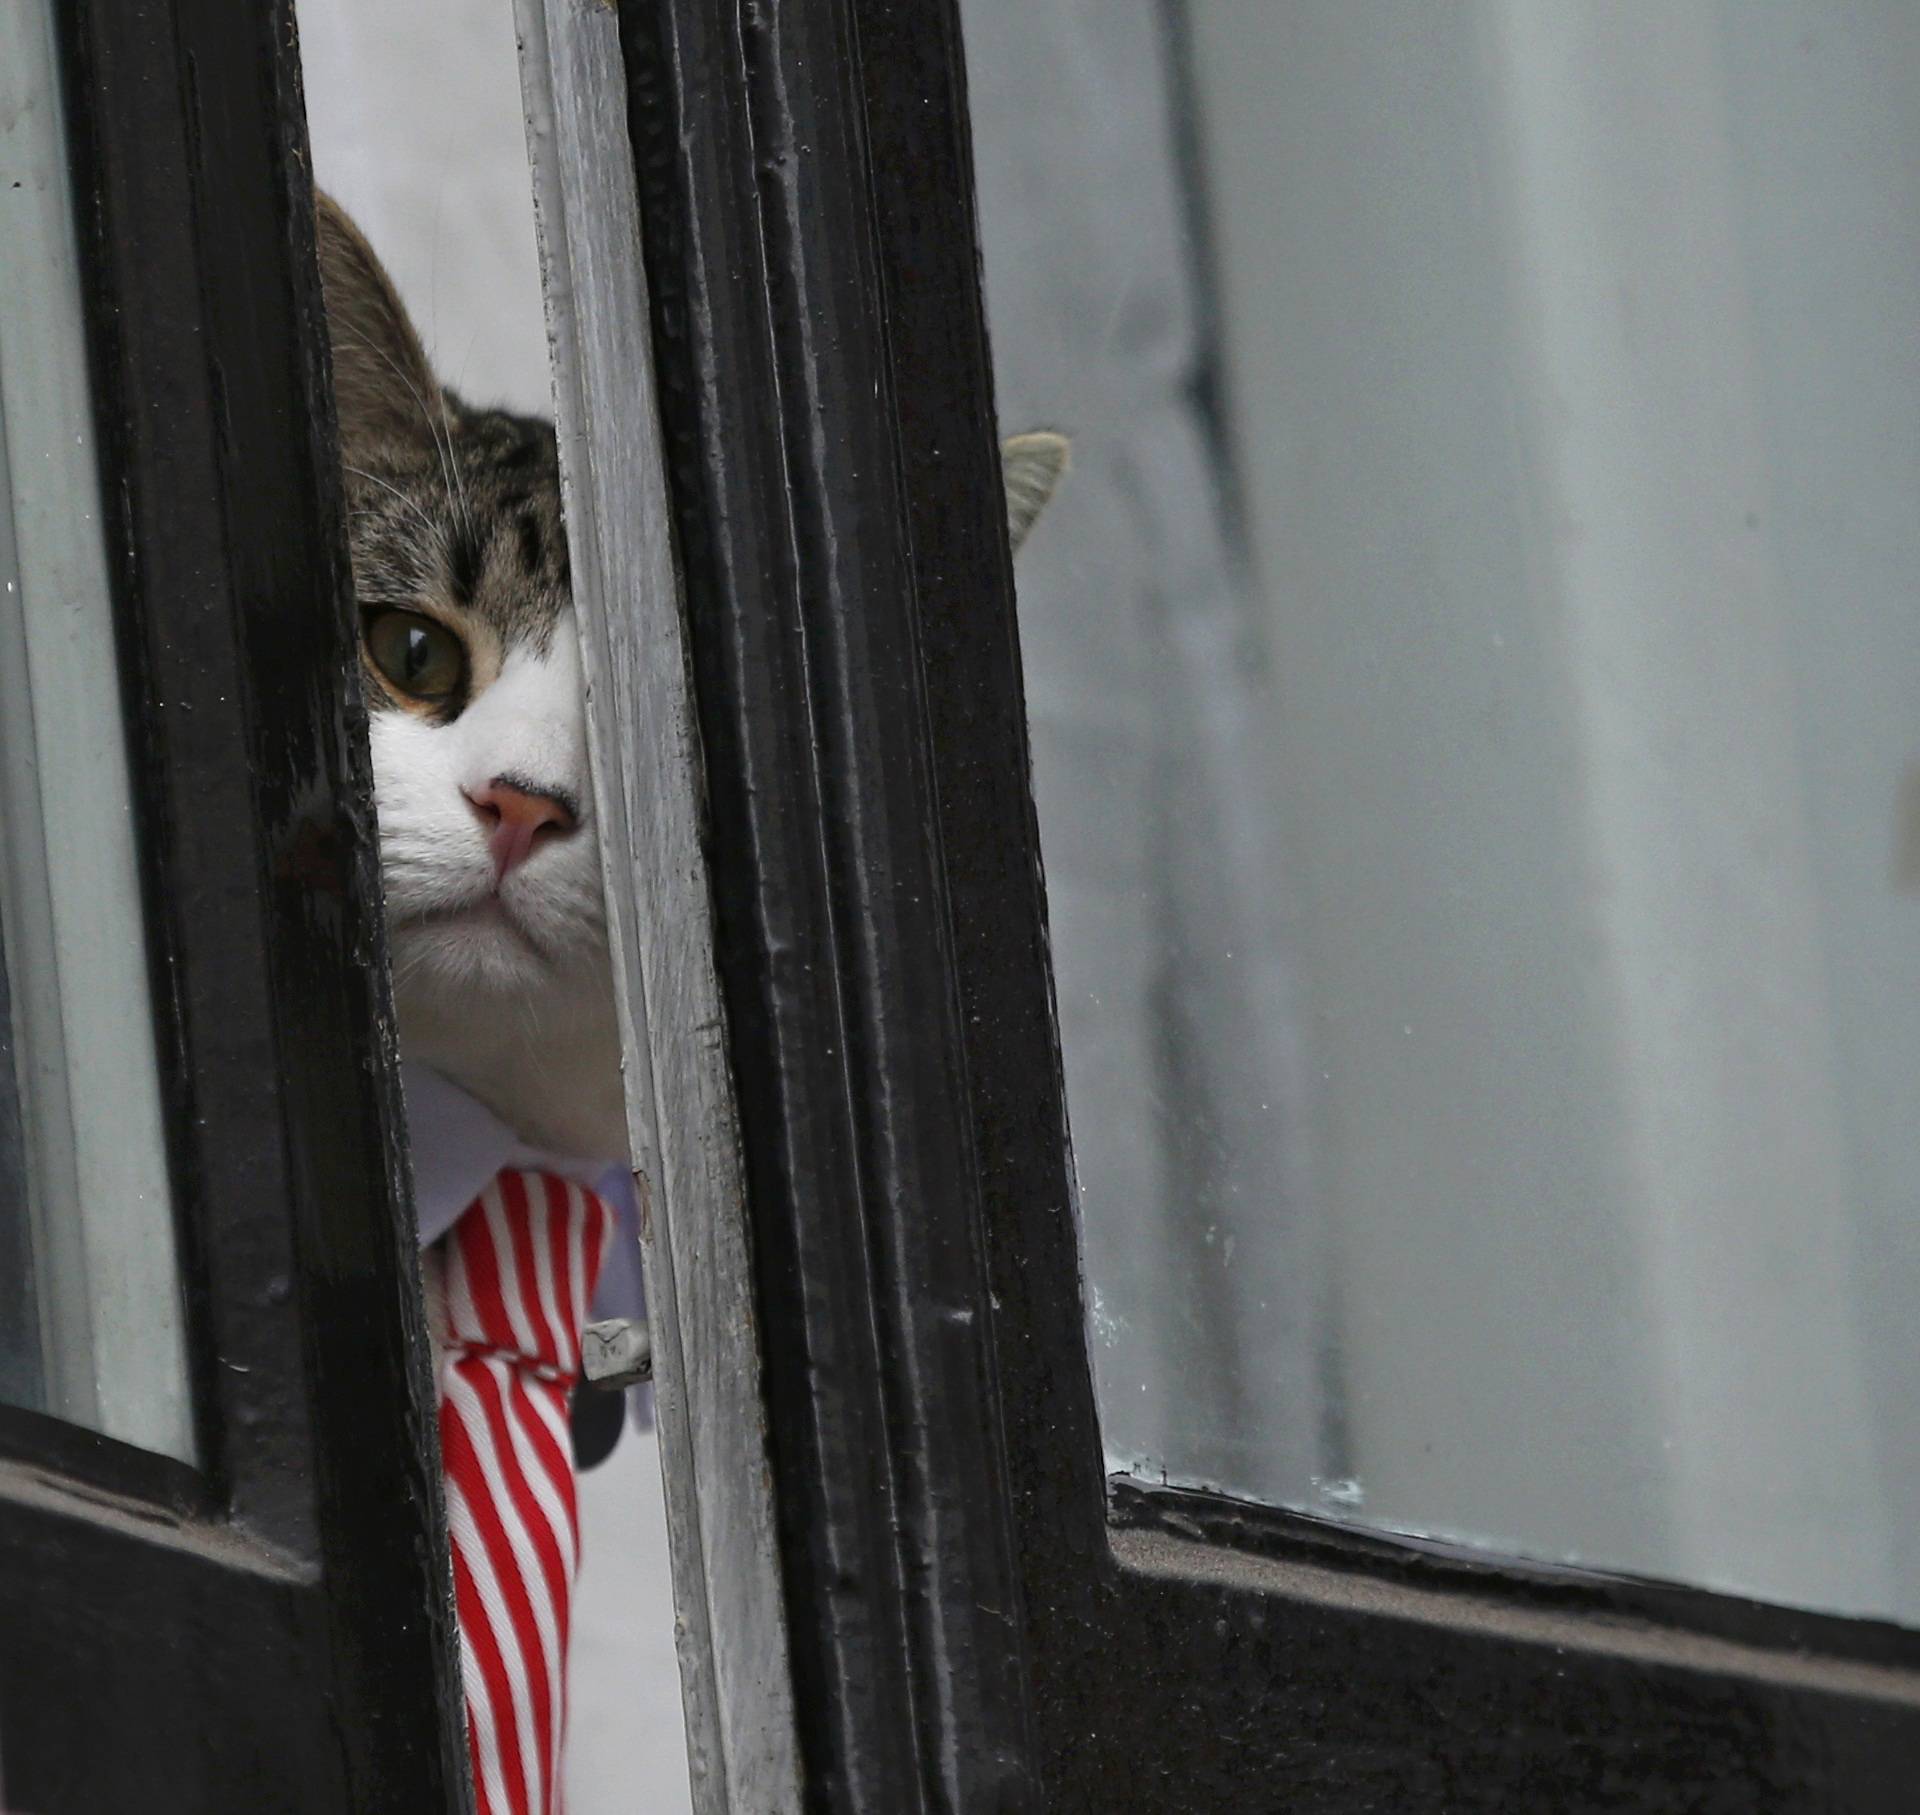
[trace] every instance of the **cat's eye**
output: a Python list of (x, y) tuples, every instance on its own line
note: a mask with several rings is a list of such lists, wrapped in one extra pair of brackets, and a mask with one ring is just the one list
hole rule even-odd
[(413, 698), (428, 702), (440, 702), (454, 697), (465, 683), (466, 653), (461, 639), (446, 626), (419, 613), (393, 608), (368, 613), (363, 632), (368, 653), (378, 670), (394, 688)]

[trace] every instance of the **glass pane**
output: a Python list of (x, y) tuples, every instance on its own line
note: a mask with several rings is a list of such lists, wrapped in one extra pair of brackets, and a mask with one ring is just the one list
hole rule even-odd
[(1516, 1555), (1646, 1573), (1826, 1609), (1920, 1620), (1920, 1114), (1920, 512), (1920, 254), (1910, 174), (1920, 162), (1920, 10), (1894, 4), (1427, 0), (964, 0), (1003, 428), (1056, 423), (1075, 435), (1075, 468), (1018, 563), (1022, 623), (1104, 1434), (1114, 1468)]
[(0, 1402), (44, 1411), (149, 1449), (190, 1460), (192, 1443), (172, 1221), (85, 358), (76, 248), (48, 5), (0, 7), (0, 562), (0, 1023)]
[(45, 1399), (34, 1302), (34, 1277), (28, 1227), (24, 1136), (15, 1070), (11, 992), (6, 978), (4, 949), (0, 947), (0, 1403), (38, 1407)]

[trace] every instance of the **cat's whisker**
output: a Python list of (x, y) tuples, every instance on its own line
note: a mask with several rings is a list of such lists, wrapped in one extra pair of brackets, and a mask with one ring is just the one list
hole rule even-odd
[[(464, 526), (470, 538), (476, 535), (471, 503), (456, 451), (453, 446), (451, 429), (443, 425), (439, 433), (435, 435), (436, 446), (440, 448), (442, 469), (448, 483), (450, 499), (459, 508)], [(427, 415), (430, 434), (434, 433), (435, 425), (423, 402), (421, 411)]]
[[(473, 532), (470, 497), (466, 494), (464, 472), (460, 476), (462, 510), (466, 518), (467, 526), (470, 536)], [(467, 349), (460, 363), (459, 374), (455, 381), (456, 385), (463, 383), (467, 359), (470, 355), (478, 332), (476, 328), (474, 335), (470, 335)], [(449, 433), (449, 448), (451, 452), (451, 437)]]
[(438, 541), (442, 532), (418, 502), (385, 479), (363, 468), (343, 463), (342, 471), (377, 485), (390, 494), (411, 512), (431, 538)]
[(345, 338), (356, 341), (382, 361), (399, 381), (415, 403), (428, 430), (440, 464), (450, 501), (459, 507), (467, 533), (474, 534), (471, 504), (453, 445), (451, 429), (443, 411), (436, 413), (406, 371), (388, 350), (350, 326), (338, 330)]

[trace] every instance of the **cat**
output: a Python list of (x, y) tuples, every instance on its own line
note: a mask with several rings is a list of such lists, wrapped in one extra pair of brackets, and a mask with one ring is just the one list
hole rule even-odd
[[(332, 358), (355, 605), (358, 614), (396, 1011), (402, 1055), (451, 1079), (535, 1149), (622, 1162), (627, 1148), (612, 977), (586, 739), (583, 672), (571, 594), (555, 435), (550, 422), (466, 403), (436, 378), (398, 292), (365, 238), (338, 204), (317, 196), (319, 269)], [(1002, 448), (1010, 538), (1023, 542), (1068, 465), (1066, 438), (1043, 431), (1012, 437)]]

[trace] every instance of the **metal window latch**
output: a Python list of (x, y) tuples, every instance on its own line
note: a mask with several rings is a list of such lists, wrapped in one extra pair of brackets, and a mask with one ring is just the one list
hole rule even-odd
[(587, 1324), (582, 1333), (582, 1378), (585, 1383), (597, 1389), (622, 1390), (652, 1377), (652, 1353), (649, 1326), (643, 1319), (615, 1318)]

